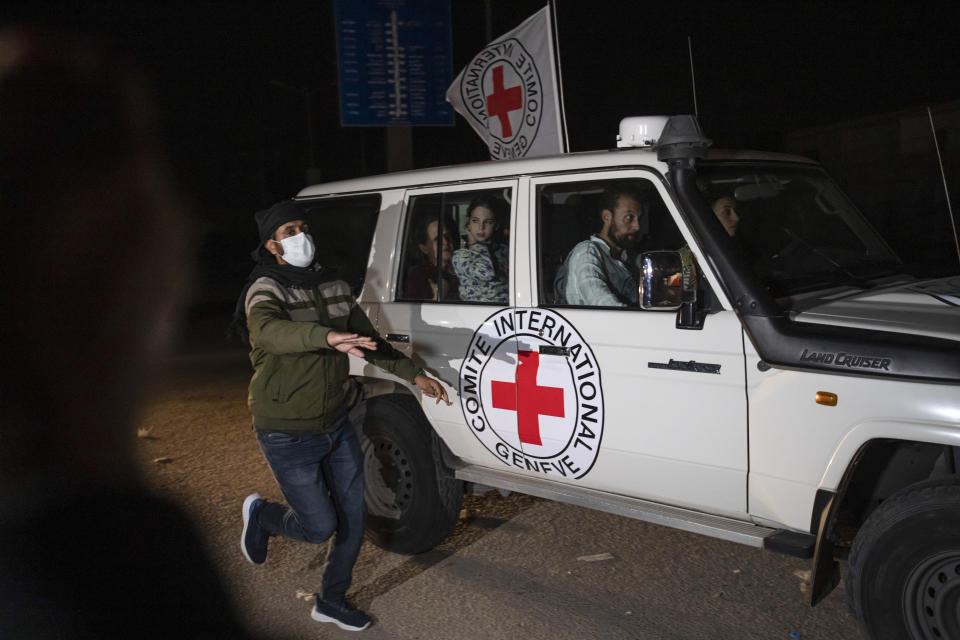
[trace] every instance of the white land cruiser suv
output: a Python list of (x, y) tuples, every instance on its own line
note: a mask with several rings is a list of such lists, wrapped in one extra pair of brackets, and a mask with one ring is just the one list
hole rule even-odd
[[(839, 582), (838, 563), (850, 541), (847, 596), (865, 637), (960, 639), (960, 276), (930, 280), (914, 278), (818, 164), (778, 154), (712, 151), (693, 116), (623, 120), (618, 150), (420, 170), (323, 184), (303, 189), (296, 198), (319, 228), (338, 230), (316, 238), (320, 259), (339, 267), (379, 332), (396, 348), (411, 354), (446, 385), (454, 403), (439, 405), (360, 359), (350, 358), (359, 399), (353, 414), (363, 433), (370, 535), (379, 545), (405, 554), (426, 551), (449, 534), (458, 516), (465, 483), (523, 492), (812, 559), (814, 605)], [(612, 194), (625, 187), (642, 206), (634, 247), (619, 264), (570, 258), (573, 247), (605, 249), (596, 233)], [(603, 272), (612, 265), (637, 279), (603, 306), (568, 299), (556, 282), (572, 279), (582, 290), (624, 275)], [(720, 197), (730, 198), (742, 223), (731, 237), (712, 210)]]

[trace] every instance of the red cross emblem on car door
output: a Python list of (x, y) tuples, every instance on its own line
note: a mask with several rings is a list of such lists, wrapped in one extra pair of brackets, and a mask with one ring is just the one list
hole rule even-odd
[(515, 382), (499, 381), (492, 381), (492, 406), (495, 408), (516, 411), (518, 415), (518, 424), (520, 443), (542, 445), (539, 420), (540, 415), (564, 417), (564, 390), (558, 387), (538, 386), (537, 381), (537, 373), (539, 369), (539, 352), (520, 350), (518, 354), (518, 363)]

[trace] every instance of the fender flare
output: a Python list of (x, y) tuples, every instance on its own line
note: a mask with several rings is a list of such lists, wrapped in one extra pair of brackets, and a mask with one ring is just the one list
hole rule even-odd
[[(819, 481), (819, 487), (832, 491), (838, 491), (861, 451), (871, 442), (877, 440), (891, 440), (932, 444), (960, 447), (960, 432), (955, 425), (947, 422), (907, 422), (892, 420), (869, 420), (857, 424), (847, 431), (832, 452), (828, 465)], [(818, 521), (819, 513), (815, 508), (813, 516), (815, 525)]]
[[(960, 456), (960, 433), (952, 425), (936, 423), (907, 423), (875, 420), (861, 423), (849, 431), (838, 444), (830, 458), (831, 462), (821, 478), (820, 487), (817, 491), (811, 517), (811, 531), (815, 531), (815, 548), (812, 563), (810, 599), (811, 606), (818, 604), (840, 583), (839, 563), (833, 558), (833, 545), (829, 537), (850, 483), (861, 460), (872, 442), (883, 439), (897, 441), (952, 446), (955, 462)], [(822, 487), (836, 487), (836, 489), (826, 489)]]

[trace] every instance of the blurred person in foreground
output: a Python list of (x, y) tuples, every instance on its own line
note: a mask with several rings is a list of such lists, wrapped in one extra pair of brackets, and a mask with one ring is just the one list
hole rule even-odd
[(0, 33), (0, 213), (6, 231), (0, 253), (2, 331), (0, 357), (6, 376), (0, 391), (0, 638), (248, 638), (192, 524), (178, 507), (150, 494), (140, 480), (134, 453), (137, 408), (156, 361), (171, 334), (184, 285), (188, 230), (156, 150), (153, 120), (136, 75), (121, 62), (88, 44), (60, 35), (8, 30)]

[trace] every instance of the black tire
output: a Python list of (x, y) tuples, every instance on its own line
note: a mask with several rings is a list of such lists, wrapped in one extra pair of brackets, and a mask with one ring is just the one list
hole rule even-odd
[(367, 399), (361, 431), (361, 446), (364, 453), (365, 499), (367, 507), (366, 533), (368, 538), (380, 547), (396, 553), (415, 554), (430, 550), (448, 536), (458, 520), (463, 498), (463, 483), (453, 478), (439, 458), (439, 447), (416, 399), (405, 394), (389, 394)]
[(851, 549), (846, 589), (848, 602), (864, 636), (874, 640), (900, 640), (904, 639), (943, 640), (960, 638), (960, 478), (953, 477), (914, 484), (898, 492), (882, 503), (868, 518), (858, 533)]

